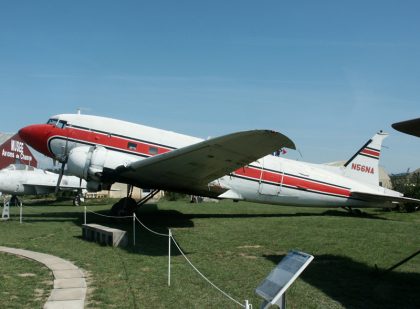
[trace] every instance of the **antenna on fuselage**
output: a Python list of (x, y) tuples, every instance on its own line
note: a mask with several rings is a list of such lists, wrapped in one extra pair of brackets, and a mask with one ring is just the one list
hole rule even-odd
[(83, 113), (81, 112), (88, 112), (92, 109), (91, 108), (85, 107), (79, 106), (81, 107), (77, 107), (77, 114), (79, 115)]

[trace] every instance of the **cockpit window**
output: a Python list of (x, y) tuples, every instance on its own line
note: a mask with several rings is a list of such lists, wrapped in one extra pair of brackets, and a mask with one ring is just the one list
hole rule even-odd
[(51, 124), (55, 126), (58, 121), (57, 119), (49, 119), (47, 122), (47, 124)]
[(49, 119), (47, 122), (47, 124), (51, 124), (59, 128), (64, 128), (66, 126), (67, 122), (62, 120), (54, 119)]
[(64, 128), (66, 126), (67, 122), (65, 121), (59, 120), (56, 126), (60, 128)]

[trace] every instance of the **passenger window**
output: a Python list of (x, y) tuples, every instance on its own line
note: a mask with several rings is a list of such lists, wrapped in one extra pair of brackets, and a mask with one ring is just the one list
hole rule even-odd
[(127, 146), (129, 150), (136, 150), (137, 148), (137, 144), (130, 142), (128, 142), (128, 146)]
[(154, 155), (156, 155), (158, 152), (158, 148), (156, 147), (150, 146), (149, 149), (149, 154)]

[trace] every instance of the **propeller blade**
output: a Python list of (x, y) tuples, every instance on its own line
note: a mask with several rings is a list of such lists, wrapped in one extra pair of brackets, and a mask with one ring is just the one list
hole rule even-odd
[(66, 146), (62, 147), (62, 153), (61, 160), (60, 160), (62, 163), (61, 168), (57, 182), (55, 189), (55, 194), (57, 194), (59, 190), (62, 178), (63, 178), (65, 166), (67, 162), (68, 158), (68, 138), (67, 136), (65, 145)]
[(59, 190), (61, 182), (64, 172), (65, 166), (65, 162), (63, 162), (61, 168), (57, 182), (55, 189), (55, 194), (57, 194)]

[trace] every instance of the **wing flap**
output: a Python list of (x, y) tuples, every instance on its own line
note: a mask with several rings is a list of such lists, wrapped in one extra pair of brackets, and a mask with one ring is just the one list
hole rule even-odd
[(116, 169), (116, 177), (141, 187), (165, 189), (170, 190), (186, 190), (202, 188), (210, 182), (231, 172), (283, 147), (295, 149), (294, 143), (286, 136), (277, 132), (265, 130), (254, 130), (234, 133), (207, 140), (163, 154), (137, 161), (125, 166)]

